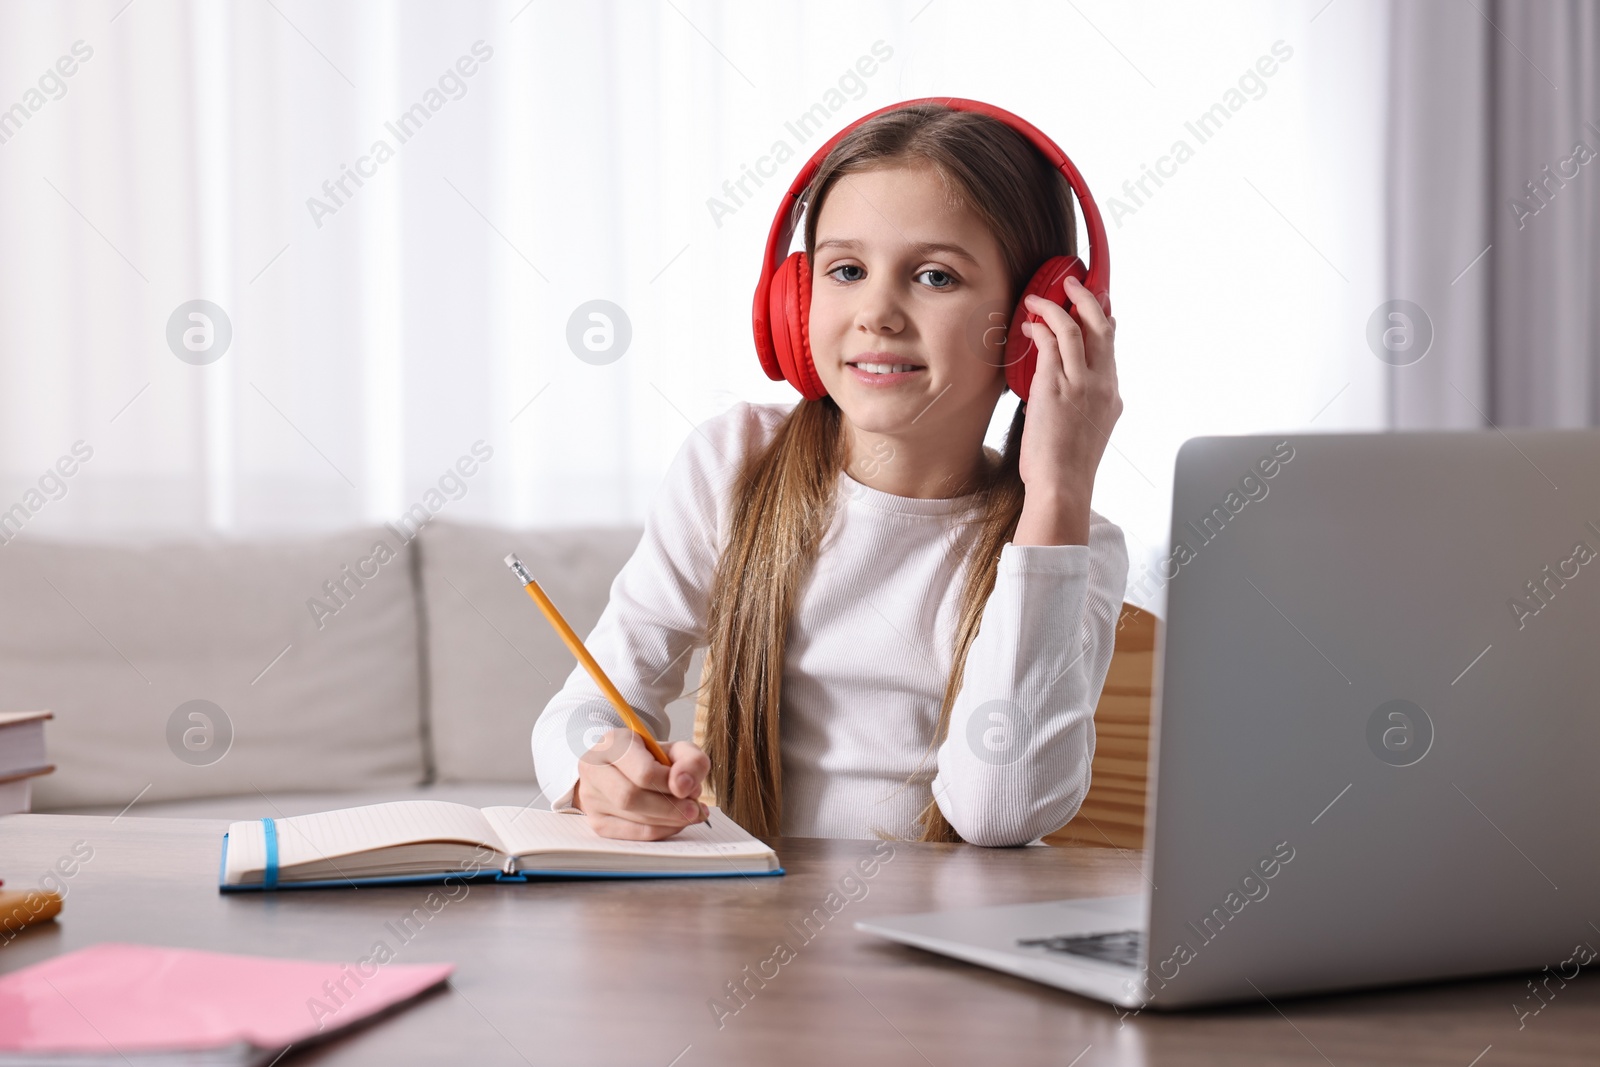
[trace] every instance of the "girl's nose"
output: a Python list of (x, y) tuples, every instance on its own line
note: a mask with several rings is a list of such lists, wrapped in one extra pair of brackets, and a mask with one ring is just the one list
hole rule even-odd
[(896, 332), (904, 327), (904, 314), (897, 296), (887, 284), (875, 285), (870, 282), (859, 290), (860, 304), (856, 313), (856, 322), (859, 327), (871, 333)]

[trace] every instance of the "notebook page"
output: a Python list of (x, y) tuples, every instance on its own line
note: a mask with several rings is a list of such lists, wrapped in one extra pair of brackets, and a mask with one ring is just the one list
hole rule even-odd
[(542, 852), (588, 852), (640, 856), (708, 856), (749, 857), (766, 856), (773, 850), (752, 836), (718, 808), (711, 807), (709, 821), (686, 827), (671, 838), (661, 841), (627, 841), (602, 837), (594, 832), (587, 816), (505, 806), (484, 808), (483, 812), (511, 854), (520, 856)]
[[(497, 836), (482, 812), (469, 806), (440, 801), (398, 801), (276, 819), (279, 868), (322, 859), (331, 859), (395, 845), (444, 840), (499, 847)], [(265, 830), (259, 819), (230, 824), (227, 864), (229, 872), (265, 869)]]

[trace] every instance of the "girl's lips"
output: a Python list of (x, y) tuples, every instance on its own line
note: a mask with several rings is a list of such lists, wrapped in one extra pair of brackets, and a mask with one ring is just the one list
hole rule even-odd
[(889, 386), (905, 382), (926, 371), (925, 367), (919, 367), (912, 370), (882, 374), (875, 374), (864, 370), (851, 364), (847, 364), (847, 370), (859, 381), (872, 386)]

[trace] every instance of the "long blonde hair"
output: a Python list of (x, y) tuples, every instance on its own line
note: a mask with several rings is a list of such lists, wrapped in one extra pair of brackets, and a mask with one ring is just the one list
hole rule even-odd
[[(833, 517), (839, 475), (848, 458), (839, 407), (830, 396), (816, 401), (801, 399), (766, 446), (747, 455), (735, 484), (725, 548), (718, 561), (709, 597), (707, 670), (701, 697), (706, 709), (704, 747), (711, 761), (710, 783), (721, 809), (758, 836), (779, 833), (782, 801), (779, 714), (787, 632), (800, 590)], [(967, 205), (985, 220), (1003, 251), (1012, 305), (1033, 272), (1051, 256), (1076, 254), (1073, 202), (1067, 181), (1023, 136), (992, 117), (924, 103), (890, 111), (853, 129), (831, 151), (804, 192), (806, 263), (812, 262), (820, 207), (835, 181), (848, 174), (890, 165), (921, 164), (934, 168), (953, 200)], [(953, 663), (928, 757), (948, 733), (951, 710), (962, 683), (966, 657), (994, 585), (1001, 548), (1015, 533), (1025, 494), (1017, 468), (1026, 406), (1018, 403), (1000, 459), (973, 498), (969, 522), (975, 526), (955, 635)], [(960, 841), (931, 796), (919, 815), (922, 841)]]

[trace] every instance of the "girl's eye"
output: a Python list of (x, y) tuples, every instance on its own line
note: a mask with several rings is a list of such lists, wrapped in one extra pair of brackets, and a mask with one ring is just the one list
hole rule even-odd
[[(940, 290), (952, 287), (955, 283), (954, 277), (947, 272), (936, 268), (932, 268), (920, 272), (915, 276), (920, 278), (926, 275), (934, 275), (938, 276), (929, 286), (934, 289)], [(851, 282), (860, 280), (860, 276), (846, 277), (837, 277), (839, 271), (860, 271), (864, 270), (859, 265), (851, 264), (843, 264), (828, 271), (827, 275), (841, 282)]]

